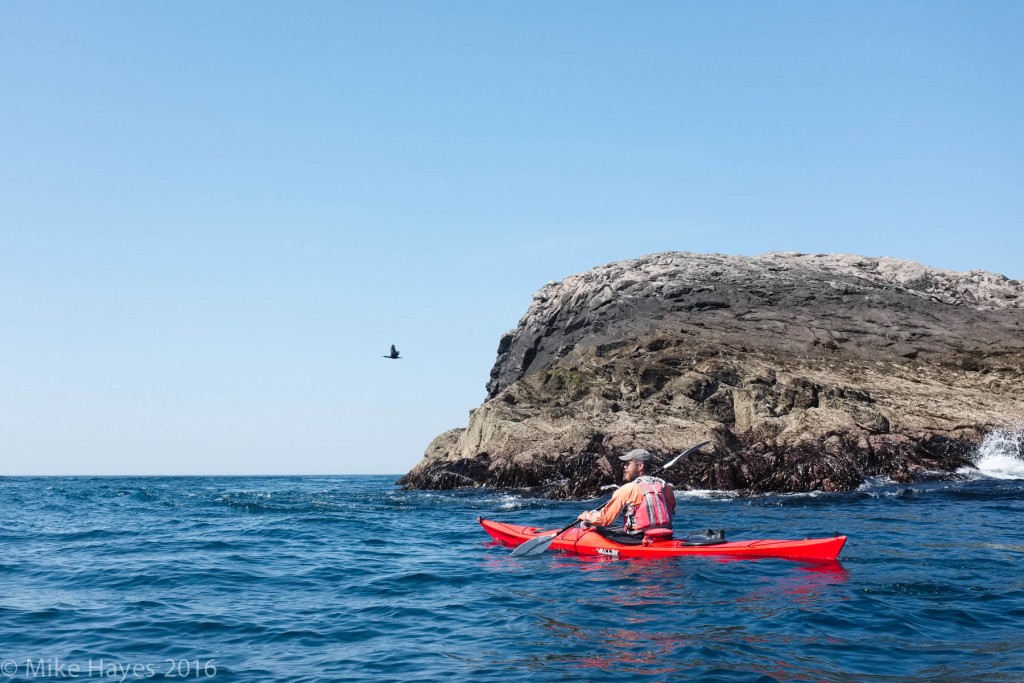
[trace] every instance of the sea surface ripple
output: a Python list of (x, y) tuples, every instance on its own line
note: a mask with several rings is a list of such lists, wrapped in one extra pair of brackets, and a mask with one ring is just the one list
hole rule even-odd
[(745, 498), (708, 492), (681, 494), (676, 529), (725, 528), (730, 539), (850, 535), (839, 564), (816, 566), (781, 560), (593, 560), (551, 552), (536, 558), (509, 558), (509, 549), (492, 544), (475, 520), (478, 516), (531, 525), (563, 527), (582, 509), (602, 502), (555, 502), (486, 489), (449, 492), (401, 491), (392, 476), (169, 478), (0, 478), (0, 681), (72, 680), (355, 681), (663, 681), (1024, 681), (1024, 480), (974, 475), (962, 481), (903, 485), (878, 480), (853, 493)]

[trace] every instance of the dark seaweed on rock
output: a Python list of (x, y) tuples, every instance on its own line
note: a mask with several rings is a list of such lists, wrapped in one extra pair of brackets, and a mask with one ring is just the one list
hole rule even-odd
[(430, 444), (423, 460), (399, 482), (409, 488), (439, 489), (472, 486), (517, 488), (564, 499), (591, 496), (620, 476), (615, 454), (642, 446), (666, 459), (696, 442), (711, 438), (715, 444), (664, 475), (679, 487), (767, 492), (849, 491), (871, 476), (884, 475), (901, 482), (951, 474), (969, 463), (977, 443), (993, 428), (1024, 424), (1024, 284), (984, 271), (952, 272), (891, 258), (773, 253), (752, 258), (672, 252), (609, 264), (542, 287), (516, 329), (501, 337), (484, 404), (473, 412), (467, 427), (443, 433)]

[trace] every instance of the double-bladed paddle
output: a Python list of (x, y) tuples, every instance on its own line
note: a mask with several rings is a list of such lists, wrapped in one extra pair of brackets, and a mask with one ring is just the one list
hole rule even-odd
[[(580, 522), (578, 518), (571, 523), (555, 533), (536, 537), (525, 542), (516, 547), (509, 556), (513, 557), (524, 557), (542, 554), (548, 549), (554, 539)], [(709, 439), (685, 450), (660, 468), (658, 472), (669, 469), (680, 460), (691, 453), (711, 443)]]

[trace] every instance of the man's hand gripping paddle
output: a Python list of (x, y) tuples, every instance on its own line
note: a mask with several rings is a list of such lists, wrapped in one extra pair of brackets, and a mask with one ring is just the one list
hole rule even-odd
[[(513, 557), (527, 557), (541, 554), (547, 551), (554, 539), (579, 523), (579, 519), (575, 519), (572, 523), (554, 533), (533, 538), (517, 546), (509, 556)], [(706, 441), (693, 446), (676, 456), (657, 471), (659, 473), (672, 467), (680, 460), (691, 453), (711, 443), (711, 441)]]

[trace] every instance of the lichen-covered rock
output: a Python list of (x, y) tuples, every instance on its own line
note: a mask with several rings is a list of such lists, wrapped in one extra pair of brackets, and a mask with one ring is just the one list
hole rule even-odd
[(974, 447), (992, 427), (1024, 425), (1024, 284), (982, 270), (959, 273), (888, 258), (772, 253), (756, 257), (665, 253), (606, 265), (541, 288), (517, 328), (501, 337), (485, 403), (472, 414), (468, 427), (444, 433), (431, 444), (422, 462), (400, 481), (408, 487), (427, 488), (485, 485), (534, 489), (558, 497), (590, 496), (621, 474), (613, 455), (640, 446), (667, 458), (696, 442), (712, 438), (714, 445), (664, 474), (679, 487), (768, 491), (851, 490), (869, 476), (883, 474), (902, 481), (948, 473), (969, 463)]

